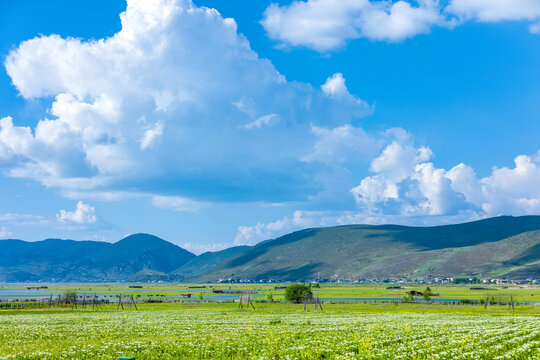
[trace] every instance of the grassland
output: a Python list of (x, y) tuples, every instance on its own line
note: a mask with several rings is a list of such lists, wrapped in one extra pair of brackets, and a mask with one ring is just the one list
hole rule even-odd
[[(324, 303), (324, 311), (315, 311), (313, 304), (304, 312), (303, 305), (278, 302), (256, 302), (254, 310), (240, 310), (237, 303), (205, 302), (161, 302), (155, 303), (139, 303), (139, 311), (117, 311), (114, 304), (104, 305), (101, 310), (61, 308), (48, 308), (25, 310), (0, 310), (0, 358), (25, 359), (115, 359), (121, 356), (134, 356), (138, 359), (540, 359), (540, 305), (517, 305), (513, 311), (509, 306), (493, 306), (489, 309), (478, 305), (446, 305), (434, 303)], [(354, 297), (385, 298), (391, 293), (401, 297), (407, 289), (389, 290), (383, 285), (324, 285), (314, 292), (320, 296), (345, 299)], [(477, 293), (466, 286), (435, 286), (431, 288), (442, 297), (475, 299), (489, 293), (506, 295), (512, 293), (517, 300), (540, 297), (540, 287), (506, 288), (498, 287)], [(66, 285), (50, 287), (50, 291), (82, 291), (107, 293), (130, 290), (127, 285)], [(210, 296), (209, 288), (194, 289), (187, 285), (144, 285), (143, 294), (153, 296), (199, 290)], [(231, 290), (258, 290), (261, 298), (271, 291), (278, 300), (282, 295), (283, 289), (275, 290), (273, 285), (230, 285)], [(3, 289), (18, 290), (22, 286), (4, 284)], [(221, 285), (216, 288), (228, 289), (229, 285)], [(409, 287), (422, 291), (422, 286)]]
[[(285, 284), (180, 284), (144, 284), (142, 289), (134, 289), (129, 287), (133, 284), (78, 284), (74, 285), (51, 285), (47, 290), (43, 290), (43, 294), (56, 293), (66, 291), (74, 291), (80, 294), (113, 294), (122, 293), (127, 295), (132, 294), (142, 299), (154, 298), (165, 299), (178, 298), (182, 294), (191, 293), (194, 298), (201, 292), (206, 300), (222, 298), (222, 294), (211, 293), (213, 289), (218, 290), (244, 291), (257, 292), (251, 295), (256, 300), (266, 300), (268, 294), (272, 294), (275, 301), (283, 301), (284, 289), (276, 289), (284, 286)], [(540, 303), (540, 286), (523, 285), (429, 285), (433, 293), (440, 294), (432, 299), (453, 299), (458, 300), (462, 299), (477, 300), (484, 299), (488, 296), (501, 296), (508, 300), (511, 294), (514, 301), (530, 303), (535, 302)], [(386, 289), (390, 284), (324, 284), (319, 288), (312, 288), (314, 296), (318, 296), (322, 299), (333, 299), (337, 302), (347, 301), (352, 302), (356, 299), (373, 299), (394, 298), (398, 300), (403, 298), (406, 291), (413, 290), (423, 291), (427, 285), (404, 285), (399, 289)], [(27, 285), (0, 285), (0, 290), (25, 290)], [(471, 287), (481, 287), (486, 290), (470, 290)], [(231, 295), (231, 300), (239, 298)]]

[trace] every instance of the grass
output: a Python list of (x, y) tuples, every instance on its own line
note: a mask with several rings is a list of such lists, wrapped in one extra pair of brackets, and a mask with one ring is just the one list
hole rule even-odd
[[(10, 310), (0, 310), (0, 358), (23, 359), (115, 359), (121, 356), (135, 356), (137, 360), (146, 359), (444, 359), (540, 359), (540, 305), (517, 305), (513, 311), (507, 306), (492, 305), (489, 309), (479, 305), (446, 305), (434, 303), (323, 303), (324, 311), (316, 311), (312, 304), (304, 312), (303, 305), (280, 302), (255, 302), (255, 310), (238, 310), (238, 303), (198, 302), (138, 303), (139, 311), (117, 311), (115, 304), (104, 305), (101, 310), (94, 311), (89, 308), (73, 310), (69, 307)], [(407, 289), (423, 290), (424, 286), (409, 286), (405, 289), (389, 290), (383, 285), (323, 284), (320, 289), (314, 289), (315, 295), (342, 299), (354, 297), (379, 298), (395, 296), (401, 298)], [(540, 287), (504, 288), (500, 286), (489, 286), (494, 290), (471, 291), (467, 285), (453, 286), (431, 286), (433, 292), (439, 292), (441, 297), (478, 299), (487, 293), (505, 296), (512, 293), (515, 299), (540, 298)], [(52, 285), (47, 291), (68, 291), (105, 293), (131, 289), (125, 284), (105, 285)], [(218, 285), (221, 289), (244, 290), (259, 290), (259, 298), (266, 299), (267, 292), (272, 292), (275, 298), (281, 298), (284, 291), (267, 284)], [(173, 294), (205, 289), (190, 289), (188, 285), (145, 285), (143, 289), (145, 295)], [(20, 290), (26, 287), (18, 285), (4, 285), (3, 289)]]
[[(143, 284), (143, 289), (129, 289), (130, 284), (78, 284), (76, 285), (50, 285), (47, 290), (43, 290), (43, 294), (47, 295), (52, 292), (74, 291), (80, 294), (105, 294), (121, 291), (127, 295), (132, 294), (139, 295), (143, 298), (151, 296), (168, 298), (185, 293), (191, 293), (194, 298), (201, 290), (207, 300), (221, 295), (212, 293), (211, 285), (214, 289), (230, 290), (254, 290), (259, 293), (252, 296), (256, 299), (265, 300), (268, 293), (272, 293), (275, 300), (283, 300), (284, 289), (275, 290), (274, 286), (282, 286), (286, 284), (209, 284), (205, 285), (197, 284)], [(540, 285), (524, 285), (520, 286), (514, 285), (429, 285), (433, 293), (439, 293), (439, 297), (433, 297), (433, 299), (441, 298), (446, 299), (467, 299), (476, 300), (485, 299), (487, 295), (491, 296), (500, 294), (505, 298), (513, 297), (514, 301), (523, 302), (540, 302)], [(386, 289), (390, 284), (322, 284), (321, 289), (313, 288), (314, 295), (323, 298), (345, 299), (358, 298), (393, 298), (402, 299), (406, 291), (413, 290), (423, 291), (427, 285), (404, 285), (402, 289)], [(27, 285), (1, 285), (0, 289), (11, 290), (25, 290)], [(468, 288), (481, 286), (490, 290), (472, 290)], [(206, 288), (189, 288), (194, 286), (206, 286)]]

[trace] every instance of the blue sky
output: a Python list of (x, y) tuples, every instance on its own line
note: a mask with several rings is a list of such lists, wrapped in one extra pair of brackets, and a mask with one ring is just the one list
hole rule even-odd
[(305, 227), (355, 223), (395, 223), (417, 225), (451, 223), (504, 214), (536, 214), (540, 213), (540, 5), (532, 0), (490, 2), (486, 0), (396, 2), (311, 0), (307, 1), (214, 1), (162, 0), (149, 6), (139, 1), (54, 2), (9, 2), (0, 4), (0, 50), (3, 59), (0, 92), (0, 238), (35, 240), (51, 237), (115, 241), (135, 231), (153, 233), (196, 252), (259, 241)]

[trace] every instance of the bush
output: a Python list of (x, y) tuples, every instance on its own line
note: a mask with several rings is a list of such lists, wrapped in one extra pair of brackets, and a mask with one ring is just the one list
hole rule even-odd
[(312, 298), (312, 292), (309, 286), (302, 284), (291, 284), (286, 288), (285, 293), (285, 299), (290, 302), (299, 303), (303, 302), (305, 298)]

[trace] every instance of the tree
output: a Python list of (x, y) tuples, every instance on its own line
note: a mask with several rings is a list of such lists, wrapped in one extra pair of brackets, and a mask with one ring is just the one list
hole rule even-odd
[(267, 300), (273, 302), (273, 295), (272, 293), (268, 293), (267, 296)]
[(312, 298), (312, 292), (308, 285), (302, 284), (291, 284), (286, 288), (285, 293), (285, 299), (290, 302), (299, 303), (303, 302), (305, 298)]
[(430, 287), (426, 287), (423, 293), (423, 297), (425, 301), (429, 302), (431, 298), (432, 294)]
[(199, 292), (198, 297), (198, 299), (202, 300), (203, 299), (203, 295), (202, 292)]
[(64, 294), (64, 300), (66, 304), (74, 304), (76, 303), (77, 295), (75, 292), (71, 291), (66, 291)]
[(406, 303), (410, 303), (414, 302), (414, 298), (411, 290), (408, 294), (406, 294), (402, 300), (402, 302)]

